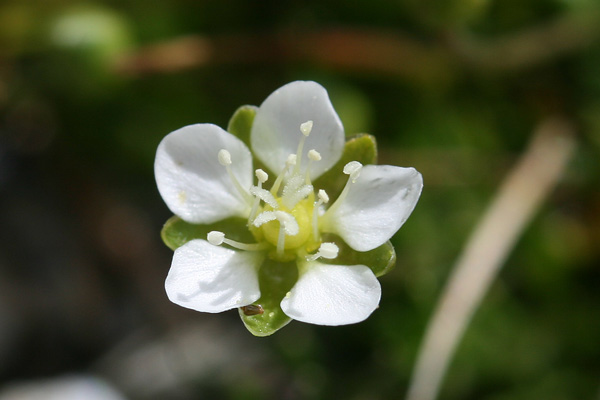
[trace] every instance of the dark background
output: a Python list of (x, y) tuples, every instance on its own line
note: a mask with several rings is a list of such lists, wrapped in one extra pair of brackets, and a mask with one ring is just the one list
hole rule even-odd
[[(4, 0), (0, 8), (0, 389), (19, 383), (82, 374), (100, 377), (132, 399), (387, 399), (403, 397), (428, 320), (465, 241), (540, 123), (557, 116), (575, 126), (577, 149), (561, 179), (520, 237), (465, 333), (441, 390), (442, 399), (597, 399), (600, 394), (600, 164), (600, 8), (595, 0), (305, 1), (246, 0), (202, 1), (180, 0), (166, 1), (132, 0), (83, 2), (60, 0)], [(317, 81), (327, 88), (348, 134), (367, 132), (378, 137), (381, 163), (416, 167), (424, 175), (425, 189), (412, 217), (393, 239), (398, 256), (397, 268), (381, 279), (384, 294), (379, 309), (361, 325), (331, 328), (293, 322), (270, 338), (255, 338), (247, 332), (235, 311), (210, 316), (171, 305), (162, 288), (172, 253), (159, 239), (160, 228), (170, 215), (155, 187), (152, 163), (158, 142), (170, 131), (192, 123), (210, 122), (224, 127), (238, 105), (259, 104), (276, 88), (297, 79)]]

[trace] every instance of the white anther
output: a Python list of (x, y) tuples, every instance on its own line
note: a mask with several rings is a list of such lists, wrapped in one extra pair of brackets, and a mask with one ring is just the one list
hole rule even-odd
[(207, 238), (208, 242), (212, 244), (217, 246), (222, 244), (225, 238), (225, 234), (223, 232), (217, 231), (212, 231), (208, 233)]
[(221, 149), (218, 153), (218, 159), (220, 164), (224, 166), (227, 166), (232, 164), (231, 156), (230, 152), (224, 149)]
[(329, 259), (333, 259), (337, 257), (339, 252), (339, 248), (335, 243), (329, 242), (325, 242), (320, 245), (318, 252), (322, 258)]
[(300, 129), (302, 133), (305, 137), (308, 137), (310, 135), (313, 125), (313, 121), (311, 120), (308, 121), (300, 125)]
[(255, 172), (255, 174), (257, 178), (260, 183), (265, 183), (268, 179), (268, 175), (265, 171), (261, 169), (257, 169)]
[(308, 153), (308, 158), (313, 161), (319, 161), (321, 160), (321, 156), (319, 152), (318, 153), (315, 149), (311, 149)]
[(306, 257), (306, 261), (313, 261), (319, 258), (331, 259), (335, 259), (338, 255), (339, 251), (339, 247), (335, 243), (329, 242), (325, 242), (320, 245), (318, 250), (315, 254)]
[(351, 161), (344, 166), (343, 173), (347, 175), (351, 175), (355, 173), (361, 169), (362, 168), (362, 164), (360, 162), (356, 161)]
[(318, 192), (318, 197), (321, 202), (325, 204), (327, 204), (329, 201), (329, 197), (327, 193), (322, 189), (321, 188)]
[(356, 161), (352, 161), (345, 165), (345, 166), (343, 170), (343, 173), (349, 175), (352, 182), (353, 184), (359, 176), (361, 170), (363, 166), (360, 162)]
[(291, 154), (287, 157), (286, 164), (289, 166), (296, 165), (297, 159), (297, 158), (296, 154)]

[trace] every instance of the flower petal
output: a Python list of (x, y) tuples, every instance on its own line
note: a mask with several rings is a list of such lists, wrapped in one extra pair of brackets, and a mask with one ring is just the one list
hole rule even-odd
[(259, 252), (252, 252), (236, 251), (213, 245), (204, 240), (198, 239), (189, 242), (175, 250), (171, 267), (165, 282), (165, 288), (168, 296), (171, 301), (181, 306), (203, 312), (216, 313), (250, 304), (259, 298), (260, 294), (257, 271), (264, 256)]
[(423, 183), (421, 174), (413, 168), (404, 168), (386, 165), (368, 165), (363, 167), (357, 180), (350, 186), (346, 197), (338, 204), (334, 204), (323, 218), (323, 231), (335, 233), (342, 237), (352, 248), (358, 251), (369, 251), (383, 244), (392, 237), (408, 218), (416, 205), (422, 189)]
[(238, 191), (228, 175), (226, 168), (219, 163), (218, 152), (222, 149), (229, 151), (233, 162), (231, 166), (233, 173), (243, 188), (249, 188), (252, 183), (252, 157), (247, 147), (238, 139), (217, 126), (210, 124), (197, 124), (184, 127), (167, 135), (158, 146), (155, 162), (155, 175), (159, 191), (170, 210), (185, 221), (192, 223), (211, 223), (232, 216), (247, 217), (250, 209), (249, 205)]
[(305, 167), (308, 161), (307, 152), (311, 149), (317, 150), (321, 155), (322, 159), (311, 166), (311, 178), (315, 179), (335, 164), (342, 154), (345, 138), (343, 126), (329, 99), (327, 92), (322, 86), (315, 82), (307, 81), (297, 81), (288, 84), (275, 91), (264, 101), (256, 113), (251, 134), (251, 145), (254, 153), (272, 172), (279, 173), (285, 165), (287, 158), (289, 154), (296, 154), (298, 145), (302, 136), (300, 125), (310, 120), (313, 121), (313, 128), (305, 143), (301, 162)]
[(281, 308), (290, 317), (299, 321), (321, 325), (341, 325), (357, 323), (366, 319), (378, 306), (381, 296), (381, 288), (379, 282), (371, 270), (363, 265), (357, 265), (349, 266), (324, 264), (315, 262), (305, 264), (307, 269), (289, 293), (281, 302)]

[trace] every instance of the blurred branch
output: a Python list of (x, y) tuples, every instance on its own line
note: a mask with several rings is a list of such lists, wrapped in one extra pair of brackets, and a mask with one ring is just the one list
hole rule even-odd
[(450, 38), (449, 43), (456, 53), (470, 66), (492, 71), (511, 70), (538, 64), (587, 47), (597, 41), (600, 36), (600, 13), (597, 7), (588, 9), (583, 12), (565, 14), (553, 20), (522, 31), (491, 40), (480, 40), (463, 37), (459, 38)]
[(135, 75), (170, 72), (209, 65), (238, 64), (276, 64), (294, 62), (312, 62), (326, 68), (380, 74), (387, 76), (408, 76), (414, 79), (433, 80), (446, 79), (451, 58), (444, 49), (436, 47), (428, 47), (404, 35), (387, 32), (347, 29), (312, 32), (267, 34), (251, 36), (247, 34), (215, 37), (210, 38), (198, 35), (174, 39), (166, 42), (148, 46), (132, 54), (124, 56), (117, 64), (117, 70), (122, 73)]
[(451, 358), (462, 335), (473, 314), (528, 222), (559, 180), (574, 151), (575, 146), (573, 128), (564, 121), (552, 119), (542, 123), (535, 134), (529, 148), (518, 163), (509, 174), (486, 212), (473, 232), (456, 264), (428, 327), (416, 364), (407, 398), (409, 400), (431, 400), (435, 399)]
[(508, 70), (534, 65), (586, 47), (600, 38), (600, 13), (596, 6), (580, 12), (565, 14), (553, 20), (522, 31), (491, 39), (477, 39), (449, 34), (444, 41), (425, 43), (400, 32), (342, 28), (331, 30), (292, 33), (288, 32), (273, 33), (253, 36), (247, 34), (209, 37), (198, 35), (178, 38), (165, 42), (147, 46), (122, 57), (117, 64), (117, 71), (124, 74), (137, 75), (156, 73), (168, 73), (186, 69), (212, 65), (311, 62), (325, 68), (395, 77), (402, 76), (426, 82), (438, 82), (448, 80), (459, 65), (491, 71)]

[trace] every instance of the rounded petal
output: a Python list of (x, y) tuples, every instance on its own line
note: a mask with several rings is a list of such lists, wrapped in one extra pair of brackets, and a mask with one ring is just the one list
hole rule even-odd
[(189, 242), (175, 250), (171, 267), (165, 282), (165, 288), (168, 296), (171, 301), (181, 306), (202, 312), (216, 313), (251, 304), (259, 298), (260, 294), (257, 271), (263, 257), (261, 252), (252, 252), (236, 251), (213, 245), (201, 239), (197, 239)]
[(331, 265), (314, 262), (306, 265), (307, 269), (305, 273), (301, 275), (297, 283), (281, 302), (281, 307), (285, 314), (294, 319), (299, 321), (321, 325), (343, 325), (357, 323), (366, 319), (378, 306), (381, 296), (381, 288), (379, 282), (371, 270), (363, 265), (344, 266), (340, 265)]
[(155, 177), (160, 194), (171, 211), (188, 223), (211, 223), (232, 216), (247, 217), (250, 207), (247, 202), (235, 187), (224, 166), (219, 163), (218, 154), (221, 149), (226, 149), (231, 154), (233, 174), (243, 188), (249, 188), (252, 183), (252, 155), (243, 142), (219, 127), (211, 124), (197, 124), (184, 127), (169, 134), (159, 144), (155, 161)]
[(412, 212), (420, 196), (423, 184), (422, 175), (413, 168), (406, 168), (384, 165), (368, 165), (363, 167), (355, 183), (351, 184), (345, 198), (341, 200), (341, 204), (335, 204), (325, 215), (323, 221), (323, 230), (338, 234), (349, 246), (358, 251), (369, 251), (383, 244), (393, 236), (404, 223)]
[(315, 82), (307, 81), (296, 81), (283, 86), (271, 94), (262, 104), (257, 111), (251, 131), (251, 145), (254, 153), (272, 172), (279, 173), (285, 165), (288, 155), (295, 154), (302, 136), (300, 125), (308, 121), (313, 121), (312, 130), (304, 145), (304, 149), (301, 162), (305, 167), (308, 161), (307, 152), (313, 148), (321, 154), (322, 159), (317, 162), (313, 162), (311, 166), (311, 178), (315, 179), (335, 164), (341, 156), (344, 146), (345, 138), (343, 126), (329, 99), (327, 92), (322, 86)]

